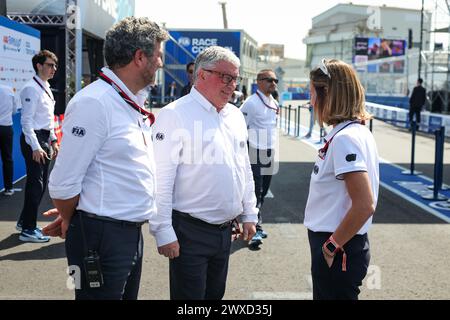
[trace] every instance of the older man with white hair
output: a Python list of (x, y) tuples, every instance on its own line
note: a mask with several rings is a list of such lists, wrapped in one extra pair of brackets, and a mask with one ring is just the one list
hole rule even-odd
[(157, 201), (158, 216), (150, 221), (151, 231), (156, 237), (159, 253), (170, 258), (170, 291), (171, 299), (221, 299), (224, 295), (230, 254), (232, 230), (232, 221), (239, 216), (243, 224), (243, 240), (250, 240), (256, 231), (257, 212), (253, 178), (247, 150), (247, 130), (244, 118), (241, 112), (228, 102), (240, 79), (239, 74), (240, 61), (230, 50), (221, 47), (213, 46), (204, 50), (195, 60), (194, 85), (189, 94), (163, 108), (159, 114), (154, 127), (153, 134), (157, 172)]

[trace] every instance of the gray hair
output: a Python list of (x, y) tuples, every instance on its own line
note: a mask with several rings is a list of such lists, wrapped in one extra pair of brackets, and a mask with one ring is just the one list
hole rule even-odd
[(155, 23), (144, 17), (137, 18), (135, 17), (127, 17), (110, 28), (107, 33), (104, 47), (105, 59), (108, 66), (112, 68), (117, 67), (123, 67), (131, 62), (137, 50), (140, 49), (144, 52), (147, 57), (153, 56), (156, 44), (168, 39), (168, 35), (167, 31), (161, 28)]
[(194, 82), (197, 78), (197, 73), (199, 69), (208, 69), (212, 68), (220, 61), (225, 61), (229, 62), (239, 69), (240, 65), (240, 61), (238, 57), (230, 50), (226, 48), (218, 46), (210, 46), (200, 53), (197, 57), (195, 61), (194, 78)]

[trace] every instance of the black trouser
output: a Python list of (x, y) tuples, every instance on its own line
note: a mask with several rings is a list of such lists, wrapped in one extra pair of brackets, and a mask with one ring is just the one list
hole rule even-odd
[(421, 107), (414, 107), (410, 106), (409, 113), (409, 121), (411, 124), (413, 120), (413, 116), (415, 115), (416, 123), (419, 124), (421, 120)]
[(268, 149), (267, 150), (261, 149), (256, 149), (250, 146), (249, 147), (249, 155), (255, 186), (255, 194), (257, 202), (257, 207), (260, 209), (258, 214), (258, 218), (257, 229), (261, 229), (262, 219), (261, 213), (261, 209), (263, 205), (265, 196), (266, 196), (269, 190), (272, 177), (272, 170), (274, 154), (274, 149)]
[[(36, 223), (39, 206), (46, 189), (48, 181), (48, 175), (50, 160), (45, 160), (43, 164), (34, 161), (32, 156), (33, 152), (30, 146), (26, 142), (22, 132), (20, 140), (21, 151), (26, 163), (26, 173), (27, 175), (25, 187), (25, 195), (23, 208), (19, 220), (22, 224), (22, 230), (31, 230), (36, 228)], [(49, 131), (45, 130), (39, 130), (35, 132), (42, 149), (49, 155), (50, 153), (50, 148), (48, 143), (49, 137)]]
[(326, 240), (330, 237), (331, 233), (325, 232), (313, 232), (308, 229), (308, 234), (312, 260), (311, 269), (313, 285), (313, 300), (357, 300), (360, 292), (359, 286), (362, 286), (362, 281), (366, 275), (370, 260), (370, 249), (367, 234), (361, 235), (356, 235), (343, 246), (347, 255), (346, 267), (347, 271), (342, 271), (342, 260), (343, 256), (342, 252), (337, 253), (330, 269), (328, 266), (322, 253), (322, 246)]
[(225, 292), (229, 258), (231, 245), (231, 225), (221, 228), (215, 225), (211, 225), (200, 220), (196, 220), (187, 217), (174, 210), (172, 216), (172, 222), (180, 247), (180, 253), (179, 257), (170, 260), (169, 271), (170, 269), (170, 299), (175, 300), (218, 300), (222, 299)]
[[(86, 216), (82, 211), (77, 211), (72, 217), (67, 234), (65, 244), (67, 258), (69, 266), (78, 266), (80, 271), (81, 281), (77, 281), (80, 288), (76, 288), (74, 297), (78, 300), (137, 300), (142, 268), (143, 246), (143, 239), (140, 226), (117, 221), (115, 222), (100, 220)], [(104, 285), (99, 288), (91, 288), (87, 285), (84, 265), (83, 260), (86, 255), (86, 249), (96, 251), (100, 258), (100, 263), (104, 281)], [(83, 227), (86, 241), (87, 248), (85, 248), (80, 224), (83, 223)], [(74, 284), (77, 285), (76, 279)]]
[(0, 126), (0, 144), (1, 156), (3, 167), (3, 176), (4, 186), (5, 190), (11, 190), (13, 187), (13, 160), (12, 156), (13, 144), (13, 126)]

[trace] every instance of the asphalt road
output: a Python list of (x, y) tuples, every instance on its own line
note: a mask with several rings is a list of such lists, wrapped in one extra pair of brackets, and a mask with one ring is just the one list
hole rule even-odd
[[(275, 196), (266, 200), (263, 210), (264, 225), (269, 236), (258, 251), (250, 250), (243, 241), (236, 241), (233, 245), (225, 299), (311, 299), (310, 256), (306, 229), (302, 224), (308, 192), (309, 179), (316, 153), (314, 149), (300, 140), (285, 136), (280, 132), (279, 172), (274, 176), (270, 192)], [(442, 221), (385, 189), (381, 188), (373, 226), (369, 233), (372, 251), (371, 267), (361, 289), (360, 299), (450, 299), (450, 280), (448, 276), (450, 237), (450, 226)], [(22, 206), (23, 192), (18, 192), (11, 198), (0, 197), (0, 299), (73, 299), (73, 292), (66, 287), (67, 280), (64, 242), (60, 239), (53, 239), (47, 244), (20, 243), (14, 227)], [(155, 242), (145, 226), (143, 230), (145, 241), (143, 273), (141, 282), (140, 299), (168, 299), (168, 260), (157, 253)], [(409, 159), (408, 133), (378, 122), (374, 130), (381, 157), (407, 166)], [(418, 138), (418, 167), (428, 170), (432, 167), (432, 138), (425, 136)], [(52, 206), (47, 194), (41, 206), (42, 212)], [(14, 186), (23, 189), (23, 180)], [(40, 218), (39, 225), (45, 225), (45, 219)], [(445, 162), (450, 165), (450, 160), (446, 158)]]

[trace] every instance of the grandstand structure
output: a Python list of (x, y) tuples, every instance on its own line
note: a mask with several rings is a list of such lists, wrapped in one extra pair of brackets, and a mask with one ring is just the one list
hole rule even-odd
[(428, 93), (428, 101), (427, 106), (430, 111), (435, 112), (450, 113), (450, 98), (449, 94), (450, 88), (450, 0), (430, 0), (425, 2), (428, 6), (428, 10), (431, 10), (433, 14), (432, 17), (431, 28), (422, 32), (430, 35), (431, 43), (430, 48), (426, 48), (421, 52), (422, 68), (421, 76), (424, 80), (424, 85)]

